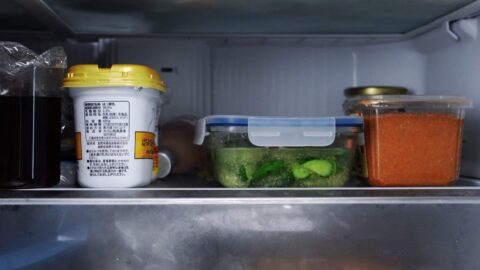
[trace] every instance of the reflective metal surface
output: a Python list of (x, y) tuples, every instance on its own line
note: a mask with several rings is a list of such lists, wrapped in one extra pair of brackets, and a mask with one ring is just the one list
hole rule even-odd
[[(319, 204), (283, 204), (175, 205), (44, 206), (5, 206), (1, 208), (2, 221), (0, 225), (2, 240), (0, 244), (0, 269), (6, 269), (78, 269), (479, 269), (478, 252), (480, 217), (480, 205), (416, 204)], [(300, 268), (309, 264), (311, 268)]]
[(462, 186), (441, 188), (379, 189), (357, 187), (341, 189), (261, 189), (235, 190), (211, 187), (191, 189), (181, 188), (160, 188), (109, 190), (67, 189), (0, 191), (0, 269), (215, 269), (340, 269), (345, 270), (374, 269), (480, 269), (480, 261), (477, 257), (480, 250), (480, 188), (466, 185), (477, 180), (459, 181)]

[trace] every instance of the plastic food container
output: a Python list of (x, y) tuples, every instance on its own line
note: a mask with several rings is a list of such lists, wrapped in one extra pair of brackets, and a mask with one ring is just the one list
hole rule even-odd
[(346, 106), (352, 109), (361, 111), (365, 121), (365, 135), (368, 169), (368, 181), (370, 185), (377, 186), (442, 186), (449, 185), (457, 179), (459, 175), (464, 109), (472, 106), (472, 102), (462, 97), (428, 96), (407, 96), (380, 96), (367, 98), (359, 98), (351, 100)]
[(222, 184), (227, 187), (340, 187), (345, 185), (349, 178), (358, 133), (364, 124), (361, 117), (291, 118), (256, 117), (238, 116), (210, 116), (198, 122), (196, 144), (202, 144), (205, 138), (210, 170), (214, 177)]
[(0, 188), (25, 188), (48, 187), (58, 184), (60, 177), (60, 147), (61, 125), (61, 88), (67, 60), (64, 50), (60, 47), (53, 47), (39, 56), (21, 44), (10, 42), (0, 42), (0, 121), (1, 125), (0, 140)]
[(80, 185), (87, 187), (135, 187), (149, 184), (158, 171), (156, 159), (158, 130), (157, 126), (161, 108), (166, 90), (165, 85), (156, 71), (148, 67), (136, 65), (113, 65), (109, 68), (100, 68), (96, 65), (78, 65), (71, 67), (64, 81), (64, 86), (69, 88), (69, 92), (74, 101), (77, 161), (79, 165), (78, 178)]
[[(357, 87), (349, 87), (344, 90), (344, 95), (346, 98), (344, 104), (348, 104), (350, 99), (354, 99), (360, 97), (367, 99), (373, 96), (382, 95), (405, 95), (409, 94), (409, 90), (407, 88), (395, 86), (361, 86)], [(358, 177), (364, 180), (368, 178), (367, 160), (365, 148), (364, 135), (362, 132), (359, 137), (353, 168), (354, 174)], [(344, 111), (346, 115), (353, 116), (362, 116), (362, 112), (351, 108), (344, 106)]]

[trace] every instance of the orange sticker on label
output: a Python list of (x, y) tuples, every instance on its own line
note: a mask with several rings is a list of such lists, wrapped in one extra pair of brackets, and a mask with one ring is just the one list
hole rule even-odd
[(159, 171), (158, 162), (158, 147), (156, 146), (154, 147), (153, 160), (153, 168), (152, 172), (154, 177), (157, 177)]
[(82, 160), (82, 149), (81, 138), (81, 134), (80, 132), (76, 132), (75, 135), (76, 154), (76, 159), (78, 160)]
[(151, 132), (135, 132), (135, 159), (152, 159), (155, 151), (155, 134)]

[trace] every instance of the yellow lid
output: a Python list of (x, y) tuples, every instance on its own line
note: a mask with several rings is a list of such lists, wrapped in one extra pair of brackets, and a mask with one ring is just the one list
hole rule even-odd
[(119, 86), (142, 87), (155, 89), (166, 93), (166, 88), (165, 84), (161, 79), (159, 74), (153, 69), (142, 65), (126, 64), (115, 64), (110, 67), (112, 68), (99, 68), (97, 64), (72, 65), (64, 79), (64, 87), (96, 87)]

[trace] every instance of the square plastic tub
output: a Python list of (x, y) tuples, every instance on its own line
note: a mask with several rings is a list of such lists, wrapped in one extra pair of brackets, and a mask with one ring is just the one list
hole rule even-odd
[(209, 116), (198, 122), (196, 144), (202, 144), (204, 140), (207, 148), (209, 166), (211, 174), (223, 185), (229, 187), (340, 187), (345, 185), (349, 179), (353, 157), (359, 131), (363, 128), (363, 121), (361, 117), (290, 118), (257, 117), (237, 116)]
[(458, 178), (461, 156), (461, 147), (465, 108), (472, 107), (472, 102), (462, 97), (430, 96), (390, 96), (360, 97), (349, 101), (345, 106), (353, 110), (361, 112), (364, 118), (365, 124), (364, 128), (368, 169), (368, 183), (373, 186), (448, 186)]

